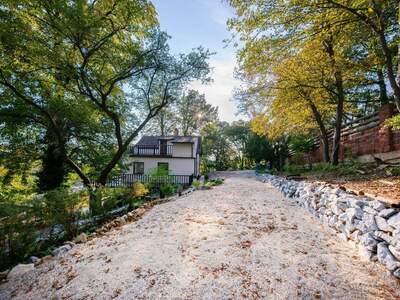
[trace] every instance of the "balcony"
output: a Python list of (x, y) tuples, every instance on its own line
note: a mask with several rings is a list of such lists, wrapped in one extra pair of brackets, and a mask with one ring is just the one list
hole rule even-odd
[(173, 145), (159, 145), (161, 146), (155, 145), (136, 145), (130, 149), (130, 156), (147, 156), (152, 157), (150, 156), (163, 157), (172, 157), (173, 149)]

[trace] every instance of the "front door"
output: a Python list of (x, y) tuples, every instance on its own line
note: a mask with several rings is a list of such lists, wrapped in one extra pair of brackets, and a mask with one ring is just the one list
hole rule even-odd
[(167, 141), (160, 141), (160, 155), (167, 155)]
[(169, 164), (165, 162), (158, 162), (158, 169), (168, 173), (169, 169)]

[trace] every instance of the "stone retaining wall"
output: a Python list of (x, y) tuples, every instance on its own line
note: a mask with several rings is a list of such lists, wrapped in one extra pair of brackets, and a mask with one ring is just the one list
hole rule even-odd
[(378, 261), (386, 267), (395, 277), (400, 278), (400, 209), (389, 207), (384, 203), (370, 198), (356, 196), (348, 193), (341, 189), (332, 187), (327, 184), (302, 182), (299, 182), (272, 175), (260, 175), (260, 179), (264, 182), (268, 182), (281, 191), (284, 196), (305, 208), (318, 218), (326, 225), (334, 229), (343, 240), (351, 242), (358, 246), (361, 256), (366, 259), (374, 261)]

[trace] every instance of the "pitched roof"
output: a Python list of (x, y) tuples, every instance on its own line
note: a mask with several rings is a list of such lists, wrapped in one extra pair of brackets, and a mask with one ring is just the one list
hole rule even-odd
[(197, 139), (197, 153), (201, 154), (201, 144), (202, 140), (200, 136), (142, 136), (140, 140), (134, 145), (137, 146), (158, 146), (160, 140), (166, 140), (172, 143), (195, 143)]

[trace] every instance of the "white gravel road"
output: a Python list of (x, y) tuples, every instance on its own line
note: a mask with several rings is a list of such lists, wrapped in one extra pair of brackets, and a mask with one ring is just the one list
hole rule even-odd
[(19, 299), (309, 299), (400, 299), (400, 286), (398, 281), (377, 264), (361, 261), (355, 248), (337, 238), (331, 230), (323, 226), (307, 212), (284, 199), (277, 191), (267, 184), (257, 181), (250, 172), (231, 172), (222, 174), (227, 178), (224, 184), (209, 190), (195, 192), (186, 197), (154, 207), (139, 220), (86, 243), (78, 245), (63, 256), (45, 263), (18, 279), (0, 285), (0, 299), (7, 299), (12, 296)]

